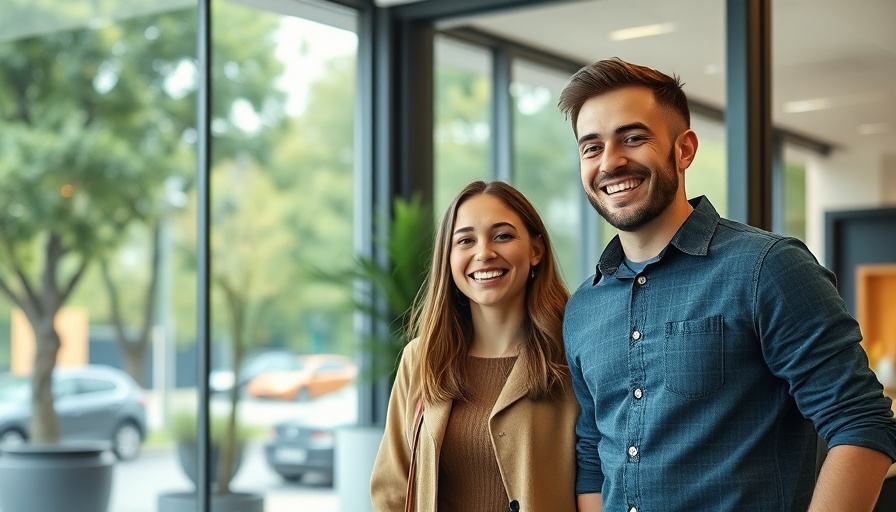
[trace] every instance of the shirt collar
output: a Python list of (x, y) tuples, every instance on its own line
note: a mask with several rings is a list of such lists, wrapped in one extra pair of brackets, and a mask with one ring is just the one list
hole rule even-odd
[[(669, 244), (684, 253), (702, 257), (707, 254), (710, 241), (720, 220), (720, 216), (710, 202), (705, 196), (700, 196), (689, 201), (694, 209), (673, 237)], [(617, 234), (605, 248), (597, 265), (592, 285), (596, 285), (602, 276), (613, 276), (622, 264), (624, 253)], [(659, 260), (668, 249), (668, 245), (659, 255)]]

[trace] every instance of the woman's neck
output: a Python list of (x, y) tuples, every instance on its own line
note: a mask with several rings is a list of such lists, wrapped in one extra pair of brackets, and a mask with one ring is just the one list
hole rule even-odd
[(468, 355), (479, 357), (507, 357), (517, 355), (522, 342), (521, 334), (523, 315), (523, 310), (522, 306), (508, 310), (498, 310), (494, 308), (473, 307), (471, 311), (474, 331), (473, 341), (468, 350)]

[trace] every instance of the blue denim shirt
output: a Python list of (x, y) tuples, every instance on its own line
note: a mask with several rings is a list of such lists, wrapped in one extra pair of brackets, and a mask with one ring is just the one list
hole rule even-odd
[(890, 402), (868, 365), (858, 326), (837, 292), (833, 274), (820, 265), (801, 242), (720, 218), (706, 198), (692, 200), (695, 209), (661, 255), (636, 275), (622, 263), (623, 251), (617, 236), (603, 252), (595, 274), (576, 291), (567, 306), (564, 325), (566, 351), (581, 412), (577, 425), (578, 493), (601, 492), (605, 511), (805, 511), (814, 488), (817, 432), (832, 446), (847, 444), (873, 448), (896, 459), (896, 428)]

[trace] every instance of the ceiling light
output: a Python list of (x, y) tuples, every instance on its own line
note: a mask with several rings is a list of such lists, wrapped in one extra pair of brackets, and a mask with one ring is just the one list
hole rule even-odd
[(653, 36), (669, 33), (675, 30), (674, 24), (670, 23), (665, 23), (661, 24), (653, 24), (611, 31), (608, 35), (609, 41), (619, 41), (638, 38)]
[(893, 130), (890, 124), (886, 122), (879, 122), (877, 123), (868, 123), (859, 125), (858, 132), (862, 135), (871, 135), (887, 133)]
[(799, 113), (819, 110), (828, 109), (833, 106), (832, 102), (830, 98), (814, 98), (816, 99), (797, 100), (784, 103), (783, 107), (784, 113)]

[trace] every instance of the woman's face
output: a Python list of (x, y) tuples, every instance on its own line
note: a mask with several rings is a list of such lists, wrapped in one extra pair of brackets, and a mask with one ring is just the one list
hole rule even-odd
[(540, 262), (543, 252), (543, 245), (540, 238), (533, 240), (520, 217), (497, 198), (488, 194), (479, 194), (467, 200), (459, 206), (452, 232), (452, 244), (450, 252), (450, 265), (455, 285), (470, 301), (472, 307), (512, 308), (523, 307), (526, 287), (531, 268)]

